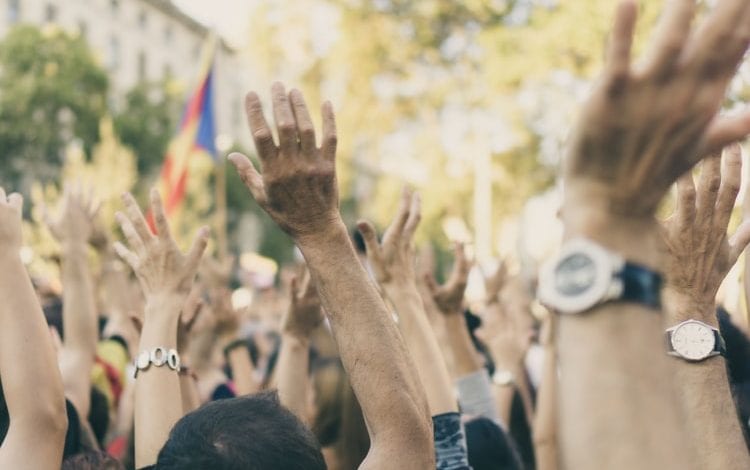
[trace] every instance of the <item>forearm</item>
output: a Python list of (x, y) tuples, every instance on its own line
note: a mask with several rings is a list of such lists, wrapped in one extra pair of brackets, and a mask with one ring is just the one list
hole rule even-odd
[(238, 396), (242, 396), (257, 393), (259, 385), (254, 377), (255, 369), (247, 349), (243, 348), (236, 348), (230, 351), (227, 358), (230, 368), (232, 372), (232, 376)]
[(428, 321), (416, 285), (412, 282), (406, 281), (395, 285), (390, 285), (385, 287), (386, 294), (393, 304), (398, 314), (400, 328), (415, 364), (426, 393), (431, 415), (435, 416), (458, 411), (458, 405), (453, 391), (449, 373), (435, 336)]
[[(3, 336), (0, 346), (0, 375), (5, 386), (3, 390), (10, 418), (10, 426), (0, 456), (3, 467), (16, 468), (23, 462), (31, 467), (48, 468), (59, 467), (67, 422), (62, 381), (57, 365), (55, 354), (44, 317), (33, 290), (32, 286), (18, 253), (0, 253), (0, 263), (3, 267), (0, 273), (0, 326)], [(29, 442), (37, 442), (42, 437), (45, 443), (43, 452), (35, 452)], [(16, 456), (24, 458), (16, 461)]]
[(277, 382), (278, 393), (281, 404), (290, 410), (302, 421), (308, 423), (307, 401), (309, 354), (309, 341), (289, 334), (283, 334), (275, 378)]
[(191, 374), (180, 374), (179, 378), (181, 399), (182, 403), (182, 412), (184, 416), (200, 407), (200, 399), (195, 376)]
[(533, 429), (533, 437), (537, 468), (541, 470), (558, 470), (557, 415), (557, 365), (554, 347), (548, 344), (545, 348), (543, 380), (538, 393), (537, 407)]
[(61, 363), (66, 394), (76, 407), (77, 411), (83, 416), (88, 415), (90, 404), (91, 370), (94, 363), (98, 338), (97, 321), (93, 284), (87, 258), (87, 246), (82, 243), (68, 243), (63, 245), (62, 258), (63, 307), (64, 340), (65, 348)]
[(455, 374), (459, 377), (471, 374), (483, 368), (471, 339), (463, 314), (460, 312), (445, 316), (446, 325), (445, 330), (448, 341), (448, 347), (451, 351), (454, 359)]
[(395, 441), (404, 449), (412, 449), (413, 458), (409, 462), (434, 463), (428, 405), (415, 368), (397, 329), (376, 289), (356, 256), (343, 223), (339, 222), (315, 240), (298, 240), (318, 290), (324, 308), (331, 322), (333, 333), (338, 345), (341, 358), (369, 426), (374, 449), (383, 435), (392, 445)]
[[(700, 362), (689, 362), (679, 358), (670, 358), (676, 374), (676, 387), (687, 416), (688, 429), (696, 432), (691, 437), (695, 444), (701, 468), (743, 469), (750, 468), (750, 459), (739, 420), (738, 420), (726, 370), (726, 360), (720, 356), (715, 356)], [(667, 289), (667, 302), (670, 327), (690, 318), (695, 317), (715, 328), (719, 326), (712, 300), (698, 303)]]
[[(177, 373), (165, 366), (159, 367), (150, 366), (146, 371), (140, 371), (136, 380), (135, 395), (135, 434), (136, 464), (138, 468), (155, 464), (160, 450), (167, 441), (170, 430), (183, 414), (179, 378)], [(145, 310), (145, 321), (141, 335), (139, 351), (150, 351), (157, 347), (176, 349), (177, 344), (177, 328), (183, 299), (168, 298), (166, 299), (147, 299)]]

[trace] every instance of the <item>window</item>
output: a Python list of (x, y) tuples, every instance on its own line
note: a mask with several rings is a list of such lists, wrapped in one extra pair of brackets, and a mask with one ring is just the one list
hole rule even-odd
[(47, 4), (45, 8), (45, 22), (50, 23), (52, 23), (56, 21), (57, 17), (57, 8), (56, 6), (51, 4)]
[(20, 22), (20, 0), (8, 0), (7, 16), (9, 24), (14, 24)]
[(141, 83), (147, 80), (147, 57), (145, 51), (140, 51), (138, 55), (137, 62), (138, 78)]
[(109, 70), (114, 71), (118, 69), (120, 64), (120, 43), (118, 37), (112, 36), (109, 41), (109, 61), (108, 66)]

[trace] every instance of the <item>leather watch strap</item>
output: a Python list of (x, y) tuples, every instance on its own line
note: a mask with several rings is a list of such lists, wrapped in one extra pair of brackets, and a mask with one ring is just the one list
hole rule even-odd
[(715, 337), (715, 344), (714, 351), (719, 353), (722, 357), (726, 357), (726, 344), (721, 333), (718, 329), (712, 329)]
[(638, 303), (657, 310), (661, 308), (661, 296), (662, 278), (660, 274), (643, 266), (632, 263), (626, 262), (619, 276), (622, 280), (624, 289), (620, 300), (624, 301)]

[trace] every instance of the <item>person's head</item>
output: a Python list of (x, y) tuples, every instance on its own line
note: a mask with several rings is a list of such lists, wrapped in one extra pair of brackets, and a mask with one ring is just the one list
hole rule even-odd
[(469, 463), (473, 470), (520, 470), (524, 467), (512, 440), (499, 425), (489, 419), (482, 417), (477, 417), (465, 422), (465, 430), (467, 443)]
[(369, 436), (361, 409), (343, 367), (338, 360), (321, 360), (314, 363), (312, 379), (313, 386), (314, 416), (312, 422), (312, 429), (322, 446), (334, 449), (335, 457), (340, 468), (358, 468), (368, 453), (370, 445)]
[(157, 470), (194, 470), (216, 468), (227, 470), (322, 470), (326, 468), (319, 444), (310, 430), (291, 412), (280, 404), (276, 392), (265, 392), (259, 394), (209, 403), (188, 414), (178, 421), (171, 432), (168, 441), (160, 451), (156, 466)]
[(61, 470), (125, 470), (123, 464), (116, 459), (105, 452), (99, 451), (90, 451), (77, 454), (65, 459), (62, 464)]

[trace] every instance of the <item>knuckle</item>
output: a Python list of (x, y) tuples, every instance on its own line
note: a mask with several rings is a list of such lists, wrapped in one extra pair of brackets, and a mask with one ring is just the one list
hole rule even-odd
[(278, 124), (278, 126), (279, 132), (284, 133), (290, 133), (295, 131), (296, 127), (294, 123), (287, 121), (283, 121)]
[(272, 135), (269, 129), (265, 128), (260, 128), (253, 131), (253, 138), (257, 141), (262, 142), (266, 142), (271, 139), (272, 139)]

